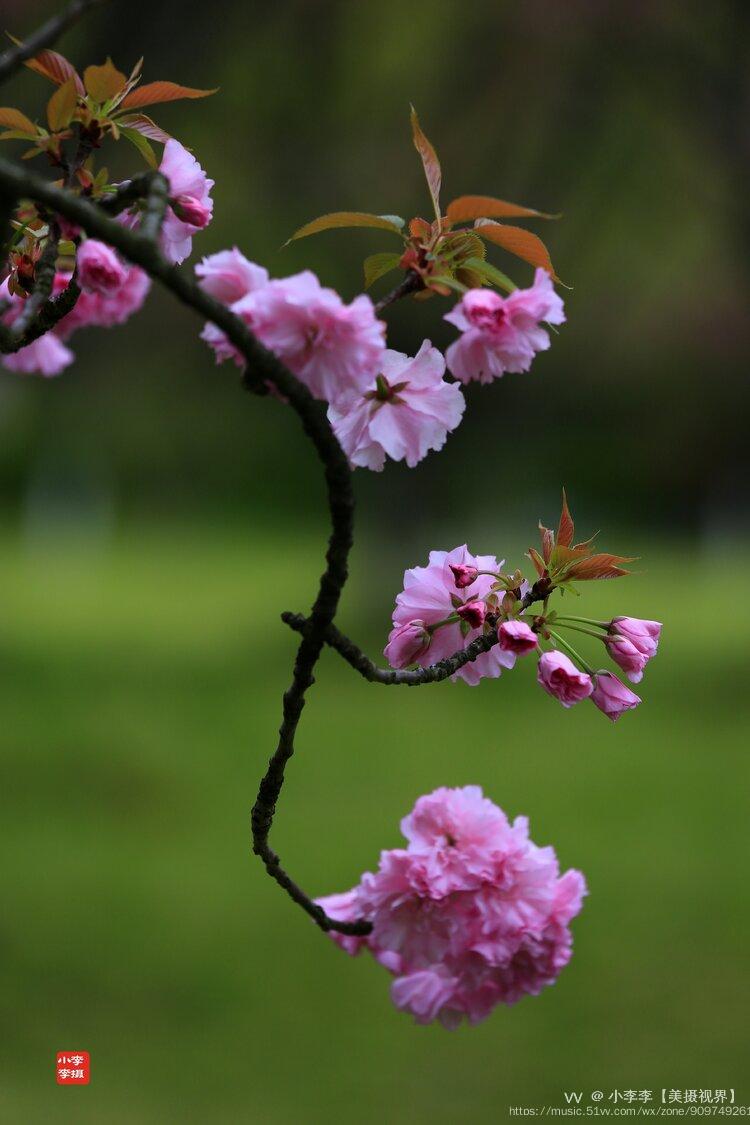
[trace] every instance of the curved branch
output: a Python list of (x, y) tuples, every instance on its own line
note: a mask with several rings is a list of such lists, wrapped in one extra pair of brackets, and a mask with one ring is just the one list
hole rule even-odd
[(349, 463), (330, 427), (322, 405), (277, 357), (260, 344), (241, 320), (165, 259), (155, 243), (139, 230), (129, 230), (89, 202), (51, 184), (35, 174), (0, 158), (0, 185), (18, 197), (32, 199), (80, 226), (88, 233), (115, 247), (123, 256), (163, 283), (178, 299), (221, 329), (247, 360), (256, 381), (271, 381), (300, 417), (304, 429), (324, 465), (332, 530), (318, 591), (296, 655), (292, 681), (285, 694), (279, 740), (260, 785), (252, 816), (253, 848), (268, 872), (322, 929), (364, 935), (372, 929), (367, 921), (343, 922), (331, 918), (295, 884), (281, 866), (279, 857), (267, 843), (287, 763), (294, 751), (294, 738), (308, 688), (313, 684), (313, 672), (324, 643), (324, 633), (333, 620), (347, 575), (348, 554), (351, 546), (354, 504)]

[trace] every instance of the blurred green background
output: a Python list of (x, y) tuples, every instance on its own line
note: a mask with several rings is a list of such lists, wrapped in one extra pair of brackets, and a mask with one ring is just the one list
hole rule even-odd
[[(149, 4), (116, 0), (69, 35), (61, 47), (81, 67), (111, 54), (122, 69), (146, 55), (145, 76), (222, 88), (213, 100), (160, 107), (154, 117), (193, 149), (216, 182), (214, 223), (196, 242), (196, 257), (235, 243), (277, 275), (309, 266), (349, 298), (361, 289), (361, 258), (390, 245), (386, 236), (334, 233), (279, 251), (292, 229), (326, 209), (424, 214), (425, 191), (407, 125), (412, 100), (443, 161), (446, 196), (481, 191), (565, 214), (542, 230), (563, 280), (569, 321), (528, 375), (469, 389), (467, 417), (440, 457), (357, 477), (359, 533), (340, 623), (375, 655), (382, 647), (403, 569), (461, 541), (519, 564), (539, 518), (554, 520), (564, 482), (582, 531), (601, 529), (605, 548), (643, 556), (637, 576), (587, 591), (584, 612), (655, 617), (665, 621), (664, 644), (643, 682), (644, 705), (613, 727), (591, 706), (564, 712), (535, 686), (531, 665), (475, 689), (449, 684), (409, 693), (370, 686), (326, 653), (304, 717), (273, 839), (293, 874), (316, 895), (347, 888), (398, 838), (398, 822), (419, 794), (442, 784), (478, 783), (511, 814), (528, 813), (534, 838), (586, 873), (592, 893), (575, 925), (576, 954), (555, 988), (459, 1033), (416, 1027), (390, 1007), (384, 970), (344, 958), (269, 881), (249, 852), (249, 809), (274, 738), (295, 644), (277, 614), (309, 605), (320, 569), (325, 529), (321, 475), (293, 417), (276, 403), (243, 395), (234, 368), (215, 368), (193, 318), (158, 291), (127, 329), (75, 336), (76, 365), (53, 383), (0, 374), (0, 713), (5, 849), (0, 954), (3, 1033), (0, 1121), (161, 1122), (498, 1121), (511, 1105), (562, 1104), (562, 1090), (735, 1087), (744, 1105), (748, 999), (748, 701), (742, 640), (749, 621), (745, 465), (748, 393), (748, 5), (744, 3), (450, 2)], [(406, 352), (427, 336), (442, 348), (453, 338), (438, 300), (395, 307), (389, 318), (391, 344)], [(90, 1050), (93, 1080), (86, 1090), (54, 1086), (55, 1051)], [(4, 1), (3, 24), (23, 35), (56, 5)], [(50, 88), (26, 73), (2, 99), (37, 114)], [(524, 284), (531, 271), (495, 252), (494, 261)]]

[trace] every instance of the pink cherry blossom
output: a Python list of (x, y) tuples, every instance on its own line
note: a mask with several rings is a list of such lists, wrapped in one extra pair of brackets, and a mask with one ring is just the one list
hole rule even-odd
[(528, 624), (520, 620), (510, 620), (501, 623), (498, 629), (498, 642), (501, 649), (512, 652), (518, 655), (523, 655), (535, 650), (538, 646), (538, 638)]
[(404, 460), (412, 468), (431, 451), (442, 449), (449, 432), (456, 428), (463, 414), (465, 402), (459, 386), (444, 382), (445, 361), (441, 353), (426, 340), (414, 358), (387, 349), (380, 360), (380, 373), (368, 383), (345, 390), (334, 398), (329, 407), (328, 416), (334, 431), (352, 465), (382, 470), (387, 455), (394, 460)]
[[(498, 571), (500, 565), (494, 556), (472, 556), (465, 544), (449, 552), (430, 551), (428, 566), (409, 569), (404, 574), (404, 590), (397, 596), (393, 619), (394, 629), (389, 638), (390, 643), (399, 627), (419, 619), (432, 627), (450, 616), (455, 618), (457, 605), (486, 599), (494, 582), (493, 574), (480, 574), (469, 586), (459, 587), (452, 567), (457, 566), (475, 567), (477, 571)], [(468, 623), (454, 620), (433, 630), (429, 647), (412, 659), (423, 667), (455, 654), (482, 634), (483, 629), (470, 627)], [(504, 668), (514, 667), (515, 653), (504, 651), (496, 644), (487, 652), (465, 665), (454, 674), (453, 680), (462, 679), (473, 687), (483, 678), (497, 678)]]
[(127, 268), (113, 249), (106, 244), (95, 239), (86, 239), (79, 248), (77, 254), (77, 272), (79, 285), (84, 292), (107, 296), (114, 294), (125, 284), (128, 274)]
[(478, 628), (483, 625), (486, 617), (487, 611), (486, 603), (480, 600), (471, 600), (457, 607), (456, 612), (458, 617), (473, 628)]
[(215, 182), (208, 178), (195, 157), (175, 139), (171, 138), (166, 142), (159, 170), (169, 181), (170, 203), (161, 231), (161, 245), (166, 258), (179, 265), (192, 251), (192, 236), (209, 223), (212, 216), (213, 202), (209, 193)]
[(54, 333), (48, 332), (15, 353), (3, 354), (1, 358), (3, 366), (12, 372), (26, 374), (37, 373), (47, 377), (56, 376), (74, 361), (75, 356)]
[[(55, 328), (55, 333), (63, 339), (68, 339), (73, 332), (81, 328), (90, 327), (112, 327), (123, 323), (142, 307), (151, 284), (150, 279), (144, 271), (135, 265), (126, 266), (124, 281), (116, 291), (107, 295), (90, 292), (82, 292), (72, 310)], [(70, 275), (59, 273), (55, 276), (54, 295), (58, 296), (67, 286), (70, 280)]]
[(634, 708), (641, 703), (641, 699), (621, 682), (615, 675), (608, 671), (598, 671), (595, 677), (594, 687), (591, 697), (593, 703), (609, 718), (614, 722), (626, 711)]
[(590, 675), (580, 671), (567, 656), (556, 649), (542, 655), (539, 661), (537, 675), (538, 682), (548, 693), (558, 700), (566, 709), (593, 694), (594, 686)]
[[(384, 351), (385, 325), (376, 318), (370, 298), (361, 294), (346, 306), (334, 290), (322, 287), (314, 272), (305, 271), (284, 279), (273, 280), (251, 292), (230, 306), (231, 310), (244, 321), (261, 342), (279, 357), (316, 397), (331, 400), (348, 388), (368, 386), (379, 371)], [(200, 336), (215, 350), (218, 363), (230, 358), (239, 366), (244, 366), (244, 359), (220, 330), (208, 324)]]
[(572, 869), (561, 876), (553, 847), (538, 847), (529, 839), (527, 818), (519, 817), (511, 824), (503, 811), (483, 796), (480, 787), (468, 786), (462, 789), (440, 789), (419, 799), (401, 825), (408, 847), (382, 852), (378, 871), (366, 874), (351, 891), (317, 900), (337, 920), (368, 919), (373, 931), (364, 938), (331, 933), (331, 937), (352, 956), (365, 948), (394, 976), (390, 995), (397, 1008), (410, 1012), (419, 1024), (437, 1020), (450, 1029), (466, 1018), (473, 1024), (485, 1019), (498, 1003), (513, 1004), (525, 995), (534, 995), (555, 981), (573, 952), (569, 923), (580, 910), (587, 885), (581, 873)]
[(660, 622), (624, 617), (617, 617), (610, 623), (609, 634), (604, 641), (610, 656), (625, 672), (631, 682), (638, 683), (642, 678), (645, 665), (656, 653), (662, 626)]
[(460, 382), (478, 381), (486, 384), (508, 372), (528, 372), (536, 353), (550, 347), (549, 335), (539, 324), (543, 321), (556, 325), (564, 322), (563, 302), (554, 289), (549, 274), (537, 268), (532, 288), (518, 289), (505, 298), (490, 289), (471, 289), (445, 318), (463, 333), (447, 350), (446, 357), (449, 370)]
[(391, 633), (384, 654), (393, 668), (403, 668), (414, 662), (429, 646), (431, 637), (424, 622), (419, 620), (414, 620), (395, 628)]
[(269, 282), (268, 270), (248, 260), (235, 246), (230, 250), (221, 251), (206, 257), (195, 268), (201, 288), (225, 304), (230, 305)]
[[(30, 374), (37, 373), (47, 377), (52, 377), (57, 375), (74, 361), (74, 355), (53, 332), (48, 332), (15, 353), (1, 354), (0, 359), (5, 369), (18, 374)], [(7, 278), (0, 286), (0, 302), (8, 302), (9, 306), (2, 315), (2, 323), (11, 326), (23, 310), (25, 299), (15, 294), (10, 294)]]

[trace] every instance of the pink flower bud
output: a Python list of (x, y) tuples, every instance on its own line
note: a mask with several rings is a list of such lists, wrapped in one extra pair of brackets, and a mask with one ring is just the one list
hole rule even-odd
[(536, 649), (538, 645), (538, 637), (525, 622), (518, 620), (510, 620), (502, 623), (498, 629), (498, 642), (501, 649), (520, 655), (526, 654)]
[(629, 689), (613, 674), (607, 671), (598, 671), (595, 678), (595, 686), (591, 698), (595, 705), (609, 718), (613, 721), (617, 720), (623, 712), (634, 708), (640, 704), (641, 700), (636, 694)]
[(429, 646), (431, 637), (423, 620), (413, 620), (408, 623), (394, 628), (389, 635), (389, 640), (384, 653), (391, 667), (398, 669), (403, 668), (414, 662)]
[(605, 638), (604, 643), (611, 658), (626, 674), (631, 681), (637, 683), (642, 679), (643, 671), (648, 659), (624, 636), (616, 634)]
[(128, 277), (128, 271), (112, 248), (104, 243), (94, 239), (87, 239), (80, 247), (77, 254), (77, 267), (79, 284), (84, 292), (98, 294), (102, 296), (111, 296), (123, 286)]
[(449, 564), (451, 570), (453, 574), (457, 588), (462, 589), (471, 585), (478, 577), (478, 569), (474, 566), (463, 564)]
[(538, 682), (550, 695), (559, 700), (564, 707), (568, 708), (592, 694), (594, 687), (591, 676), (578, 670), (569, 658), (557, 650), (542, 654), (539, 661), (537, 675)]
[(194, 227), (201, 229), (205, 228), (210, 222), (212, 213), (210, 209), (201, 202), (197, 197), (187, 194), (183, 194), (171, 200), (172, 209), (177, 217), (182, 221)]
[(483, 625), (487, 611), (486, 605), (482, 600), (474, 599), (456, 608), (456, 612), (460, 619), (467, 622), (473, 628), (479, 628)]
[(658, 622), (627, 617), (617, 617), (610, 623), (609, 630), (611, 634), (615, 634), (625, 638), (645, 657), (646, 661), (654, 656), (657, 650), (662, 624)]

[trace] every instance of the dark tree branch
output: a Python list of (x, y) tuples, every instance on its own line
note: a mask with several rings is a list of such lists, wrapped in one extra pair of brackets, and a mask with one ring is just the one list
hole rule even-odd
[[(294, 738), (308, 688), (313, 684), (313, 671), (323, 646), (325, 630), (332, 623), (347, 574), (347, 562), (352, 540), (354, 502), (349, 464), (327, 420), (323, 406), (274, 354), (263, 347), (240, 319), (164, 258), (156, 244), (141, 231), (124, 227), (92, 203), (52, 184), (31, 172), (0, 158), (0, 185), (17, 196), (42, 204), (118, 250), (123, 256), (163, 283), (181, 302), (218, 326), (243, 355), (257, 382), (270, 381), (289, 402), (298, 415), (324, 466), (332, 528), (318, 592), (297, 652), (291, 685), (285, 694), (278, 743), (263, 777), (252, 815), (253, 849), (263, 862), (268, 872), (323, 929), (352, 934), (367, 934), (371, 928), (369, 922), (340, 922), (330, 917), (291, 880), (268, 841), (276, 805), (283, 783), (286, 764), (294, 752)], [(162, 176), (152, 182), (165, 182)]]
[(0, 352), (7, 353), (17, 352), (54, 328), (74, 307), (81, 293), (74, 273), (65, 289), (57, 297), (47, 300), (38, 311), (33, 322), (20, 338), (13, 334), (12, 330), (0, 325)]
[(66, 10), (48, 21), (23, 43), (8, 49), (0, 56), (0, 84), (12, 76), (28, 59), (32, 58), (44, 49), (52, 46), (62, 34), (88, 11), (107, 0), (74, 0)]
[(377, 302), (374, 307), (376, 314), (379, 314), (392, 304), (404, 297), (414, 293), (420, 290), (424, 287), (421, 277), (415, 271), (409, 270), (402, 281), (392, 290)]

